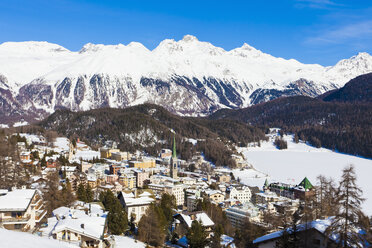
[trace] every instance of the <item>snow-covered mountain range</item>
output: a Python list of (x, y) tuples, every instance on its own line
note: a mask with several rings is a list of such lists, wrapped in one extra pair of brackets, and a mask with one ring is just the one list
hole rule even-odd
[(70, 51), (59, 45), (46, 42), (6, 42), (0, 45), (0, 115), (5, 120), (13, 120), (17, 117), (28, 115), (37, 118), (52, 112), (57, 108), (68, 108), (72, 110), (84, 110), (103, 107), (125, 107), (147, 102), (158, 104), (175, 113), (186, 115), (205, 115), (221, 108), (241, 108), (282, 96), (300, 95), (316, 96), (330, 90), (341, 87), (352, 78), (372, 71), (372, 57), (367, 53), (361, 53), (348, 59), (342, 60), (333, 66), (325, 67), (315, 64), (303, 64), (293, 59), (288, 60), (271, 56), (245, 44), (241, 47), (228, 51), (207, 42), (201, 42), (195, 36), (187, 35), (181, 40), (177, 41), (169, 39), (163, 40), (154, 50), (149, 50), (140, 43), (132, 42), (127, 45), (120, 44), (116, 45), (87, 44), (78, 52)]

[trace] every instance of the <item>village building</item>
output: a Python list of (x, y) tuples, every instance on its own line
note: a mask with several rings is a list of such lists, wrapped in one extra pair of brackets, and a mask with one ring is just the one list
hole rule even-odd
[(246, 186), (241, 186), (243, 187), (232, 187), (230, 188), (229, 197), (230, 199), (237, 200), (242, 203), (245, 203), (250, 202), (252, 196), (250, 188)]
[(136, 177), (132, 171), (131, 173), (127, 173), (120, 176), (118, 182), (126, 188), (132, 189), (136, 187)]
[(205, 190), (202, 195), (204, 196), (202, 197), (206, 197), (211, 201), (218, 204), (224, 202), (225, 198), (225, 195), (219, 190)]
[(136, 177), (136, 187), (138, 188), (142, 188), (144, 186), (145, 182), (149, 180), (149, 172), (143, 170), (135, 169), (137, 170), (133, 170), (134, 174)]
[[(297, 225), (297, 231), (296, 235), (300, 243), (298, 247), (328, 248), (338, 247), (334, 239), (328, 238), (325, 233), (328, 226), (329, 226), (331, 222), (330, 218), (325, 220), (316, 220), (308, 223)], [(258, 238), (253, 241), (254, 245), (260, 248), (273, 248), (277, 247), (277, 242), (283, 234), (283, 230), (275, 232)], [(290, 234), (293, 230), (289, 227), (286, 231)]]
[(73, 166), (62, 166), (61, 168), (61, 172), (67, 177), (65, 178), (71, 179), (71, 178), (76, 171), (77, 171), (77, 167)]
[[(173, 218), (173, 225), (175, 230), (187, 230), (192, 227), (192, 222), (195, 220), (199, 222), (205, 229), (205, 230), (208, 234), (208, 238), (212, 236), (211, 235), (213, 231), (214, 223), (208, 215), (204, 212), (189, 212), (187, 213), (179, 213), (174, 215)], [(181, 235), (183, 234), (182, 232)]]
[(35, 227), (45, 216), (47, 212), (44, 208), (43, 201), (37, 190), (31, 189), (17, 189), (13, 188), (12, 190), (0, 190), (0, 227), (10, 230), (32, 231)]
[(118, 149), (114, 149), (105, 147), (101, 147), (103, 148), (100, 148), (100, 157), (103, 158), (107, 158), (105, 159), (111, 158), (112, 154), (113, 153), (117, 153), (121, 151)]
[(139, 222), (143, 215), (145, 215), (147, 210), (151, 203), (152, 203), (156, 200), (151, 197), (153, 195), (152, 194), (146, 191), (141, 194), (137, 197), (131, 192), (127, 193), (123, 191), (119, 193), (118, 197), (122, 205), (125, 209), (128, 215), (128, 219), (129, 221), (131, 217), (134, 217), (134, 222), (137, 223)]
[(107, 231), (107, 212), (105, 212), (100, 204), (92, 203), (85, 203), (77, 201), (72, 208), (62, 207), (53, 210), (53, 217), (48, 218), (48, 226), (42, 230), (43, 235), (59, 240), (79, 245), (81, 247), (98, 248), (102, 248), (106, 247), (104, 241)]
[(243, 226), (244, 222), (248, 219), (252, 222), (259, 222), (261, 219), (261, 215), (258, 207), (253, 204), (249, 202), (246, 202), (248, 203), (237, 205), (235, 205), (225, 210), (226, 215), (233, 227), (234, 227), (238, 228)]
[(135, 160), (128, 161), (129, 167), (140, 169), (156, 168), (156, 164), (155, 159), (151, 158), (141, 158), (143, 159)]

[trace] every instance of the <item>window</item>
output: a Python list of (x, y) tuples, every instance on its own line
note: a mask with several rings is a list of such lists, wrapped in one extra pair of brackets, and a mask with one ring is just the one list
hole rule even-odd
[(313, 244), (319, 246), (320, 244), (320, 240), (318, 239), (313, 239)]
[(21, 229), (22, 228), (22, 224), (14, 224), (14, 229)]

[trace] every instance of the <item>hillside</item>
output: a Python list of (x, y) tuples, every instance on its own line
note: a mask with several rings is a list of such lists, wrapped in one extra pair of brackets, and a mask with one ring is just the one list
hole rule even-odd
[(334, 90), (319, 97), (321, 99), (325, 101), (342, 102), (367, 102), (372, 103), (372, 73), (368, 73), (370, 74), (365, 74), (357, 77), (351, 80), (343, 87), (337, 90)]
[(237, 109), (260, 103), (284, 96), (302, 95), (316, 97), (330, 90), (337, 89), (356, 76), (372, 72), (372, 56), (367, 53), (360, 53), (350, 58), (342, 60), (335, 65), (326, 67), (316, 64), (304, 64), (293, 59), (278, 58), (245, 44), (240, 47), (227, 51), (208, 42), (200, 41), (195, 36), (188, 35), (178, 41), (171, 39), (163, 40), (155, 49), (150, 50), (137, 42), (116, 45), (86, 44), (78, 51), (71, 51), (59, 45), (46, 42), (6, 42), (0, 45), (0, 112), (1, 124), (7, 124), (24, 119), (30, 121), (43, 118), (60, 108), (65, 108), (75, 111), (83, 111), (105, 107), (123, 108), (144, 103), (153, 103), (161, 106), (174, 113), (185, 116), (203, 116), (208, 115), (221, 108)]
[[(126, 150), (133, 151), (137, 149), (143, 149), (153, 155), (157, 155), (161, 148), (170, 148), (173, 136), (173, 129), (176, 134), (177, 151), (183, 159), (189, 158), (197, 151), (202, 151), (207, 158), (218, 165), (224, 165), (235, 166), (230, 156), (232, 147), (228, 148), (225, 144), (232, 143), (239, 145), (246, 145), (247, 143), (257, 141), (266, 137), (263, 129), (250, 126), (235, 120), (222, 120), (212, 121), (207, 119), (197, 118), (190, 118), (180, 117), (169, 112), (163, 108), (152, 104), (145, 104), (123, 109), (113, 109), (107, 108), (78, 112), (72, 112), (68, 110), (59, 110), (38, 124), (48, 130), (52, 129), (71, 138), (75, 138), (79, 137), (92, 145), (103, 145), (107, 140), (116, 141), (122, 150)], [(188, 139), (198, 140), (195, 146)]]
[(368, 103), (349, 103), (329, 102), (302, 96), (280, 98), (269, 102), (238, 110), (221, 110), (210, 116), (211, 120), (227, 119), (236, 120), (253, 125), (276, 127), (282, 128), (284, 132), (295, 133), (304, 141), (308, 141), (315, 146), (322, 146), (331, 149), (350, 154), (363, 156), (368, 158), (372, 158), (372, 105)]

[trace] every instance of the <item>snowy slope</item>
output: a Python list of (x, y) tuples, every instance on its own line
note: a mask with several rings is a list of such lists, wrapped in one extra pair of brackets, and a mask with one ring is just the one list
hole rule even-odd
[[(31, 107), (53, 113), (55, 108), (66, 107), (76, 111), (108, 106), (123, 107), (148, 102), (159, 104), (174, 112), (187, 115), (207, 114), (222, 107), (234, 108), (243, 107), (284, 95), (292, 95), (301, 94), (315, 96), (335, 88), (341, 87), (349, 80), (359, 75), (372, 71), (372, 57), (366, 53), (361, 53), (349, 59), (343, 60), (331, 67), (303, 64), (293, 59), (287, 60), (271, 56), (245, 44), (241, 47), (228, 51), (207, 42), (201, 42), (195, 36), (187, 35), (180, 41), (168, 39), (161, 42), (152, 52), (138, 42), (132, 42), (127, 45), (120, 44), (116, 45), (87, 44), (78, 52), (70, 51), (58, 45), (45, 42), (7, 42), (0, 45), (0, 89), (9, 90), (17, 100), (6, 100), (8, 105), (13, 106), (15, 101), (25, 108)], [(0, 91), (0, 101), (3, 96)]]
[(293, 184), (298, 184), (306, 175), (313, 184), (316, 184), (316, 177), (321, 174), (325, 176), (334, 178), (338, 182), (342, 173), (342, 169), (352, 163), (355, 167), (357, 178), (357, 183), (363, 191), (366, 199), (362, 207), (368, 215), (372, 214), (372, 188), (370, 185), (370, 176), (372, 173), (372, 160), (339, 153), (323, 148), (318, 149), (301, 142), (297, 144), (292, 141), (293, 136), (284, 136), (288, 143), (288, 150), (278, 150), (273, 144), (274, 136), (267, 142), (262, 142), (260, 147), (253, 147), (243, 148), (240, 150), (248, 161), (256, 169), (263, 173), (255, 177), (254, 173), (250, 170), (244, 171), (234, 171), (234, 175), (241, 178), (242, 182), (252, 185), (262, 187), (267, 174), (269, 177), (269, 182), (273, 182), (278, 181)]

